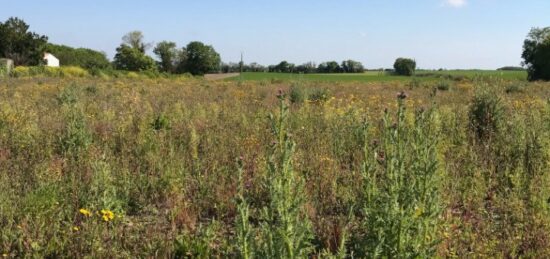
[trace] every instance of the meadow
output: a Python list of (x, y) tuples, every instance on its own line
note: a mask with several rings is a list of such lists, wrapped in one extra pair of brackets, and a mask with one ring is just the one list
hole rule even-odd
[[(9, 258), (139, 258), (143, 257), (196, 258), (424, 258), (442, 257), (461, 258), (547, 258), (550, 254), (550, 83), (532, 82), (504, 76), (473, 76), (424, 80), (401, 77), (396, 80), (371, 80), (375, 75), (329, 75), (342, 80), (318, 80), (322, 75), (305, 75), (298, 78), (282, 74), (245, 74), (243, 80), (208, 81), (200, 78), (168, 78), (51, 77), (35, 76), (1, 79), (0, 87), (0, 255)], [(284, 80), (272, 80), (269, 76), (289, 76)], [(370, 78), (355, 81), (351, 77)]]
[[(304, 74), (282, 73), (254, 72), (244, 72), (241, 77), (234, 77), (227, 80), (267, 81), (294, 81), (298, 80), (330, 82), (388, 82), (393, 81), (408, 82), (410, 78), (390, 74), (389, 72), (377, 71), (367, 71), (363, 73), (318, 74)], [(457, 80), (467, 79), (472, 80), (478, 77), (490, 77), (508, 80), (525, 80), (528, 74), (524, 71), (508, 71), (486, 70), (448, 70), (442, 71), (418, 70), (415, 77), (416, 79), (424, 81), (437, 81), (442, 79)]]

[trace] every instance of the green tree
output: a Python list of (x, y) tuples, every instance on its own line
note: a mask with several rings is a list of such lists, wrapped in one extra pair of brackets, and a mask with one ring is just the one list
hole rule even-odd
[(210, 72), (214, 72), (218, 70), (220, 66), (221, 60), (220, 56), (211, 45), (206, 45), (201, 42), (195, 41), (189, 43), (186, 48), (184, 48), (180, 54), (180, 72), (188, 72), (194, 75), (203, 75)]
[(533, 28), (528, 35), (527, 39), (524, 41), (522, 57), (527, 68), (528, 74), (528, 79), (532, 81), (535, 80), (550, 80), (550, 26), (545, 28)]
[(270, 71), (270, 72), (285, 73), (290, 73), (294, 71), (295, 65), (286, 61), (281, 61), (280, 63), (274, 66), (271, 66)]
[(408, 76), (412, 76), (414, 73), (416, 69), (416, 64), (415, 60), (407, 58), (399, 58), (395, 61), (394, 65), (395, 73), (398, 75)]
[(146, 53), (144, 52), (152, 45), (149, 43), (144, 43), (144, 36), (142, 32), (140, 31), (132, 31), (124, 35), (122, 39), (124, 44), (126, 44), (133, 48), (138, 50), (142, 53)]
[(153, 52), (158, 56), (160, 60), (159, 65), (160, 70), (163, 72), (174, 73), (177, 65), (179, 53), (174, 42), (163, 41), (158, 43), (154, 49)]
[(104, 69), (110, 67), (110, 63), (107, 58), (105, 53), (85, 48), (73, 48), (65, 45), (47, 44), (46, 51), (51, 53), (59, 59), (61, 65), (72, 66), (79, 66), (88, 69)]
[(342, 71), (342, 69), (339, 64), (335, 61), (328, 61), (330, 62), (325, 62), (318, 65), (317, 72), (322, 73), (341, 73)]
[(24, 21), (18, 18), (12, 17), (5, 22), (0, 24), (0, 55), (13, 60), (15, 65), (37, 65), (42, 61), (44, 49), (48, 39), (47, 37), (33, 32), (28, 32), (29, 26)]
[(150, 57), (145, 54), (145, 50), (148, 48), (148, 44), (144, 44), (144, 38), (143, 34), (139, 31), (132, 31), (123, 36), (123, 43), (117, 48), (113, 63), (116, 69), (122, 70), (135, 71), (147, 71), (156, 70), (156, 64), (153, 58)]
[(345, 60), (347, 61), (343, 61), (341, 66), (344, 73), (360, 73), (364, 72), (364, 68), (361, 62), (356, 61), (352, 60)]
[(116, 54), (113, 63), (115, 68), (120, 70), (137, 71), (146, 71), (155, 70), (156, 66), (155, 61), (150, 57), (141, 52), (139, 49), (133, 48), (125, 44), (121, 44), (116, 50)]

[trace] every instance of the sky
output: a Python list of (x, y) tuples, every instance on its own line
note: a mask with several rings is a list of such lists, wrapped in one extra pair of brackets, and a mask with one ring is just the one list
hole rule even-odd
[(307, 62), (340, 61), (350, 59), (360, 61), (368, 68), (390, 68), (397, 57), (413, 57), (420, 68), (431, 69), (493, 69), (504, 66), (516, 66), (520, 64), (523, 41), (531, 28), (550, 26), (550, 0), (345, 0), (194, 0), (95, 0), (91, 1), (61, 0), (0, 0), (0, 22), (13, 16), (24, 19), (30, 26), (30, 30), (48, 36), (50, 42), (76, 47), (83, 47), (104, 51), (109, 58), (113, 57), (123, 35), (129, 31), (138, 30), (143, 32), (146, 42), (157, 43), (164, 40), (175, 41), (181, 48), (191, 41), (200, 41), (213, 46), (220, 54), (224, 62), (238, 62), (243, 51), (245, 63), (256, 62), (266, 65), (275, 64), (283, 60), (298, 64)]

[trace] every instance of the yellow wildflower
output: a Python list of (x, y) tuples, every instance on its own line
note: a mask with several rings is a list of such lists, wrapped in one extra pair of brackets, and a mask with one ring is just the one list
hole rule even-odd
[(113, 220), (115, 216), (113, 212), (109, 210), (101, 210), (102, 215), (102, 219), (107, 222)]
[(89, 210), (82, 208), (78, 211), (85, 216), (90, 217), (92, 214)]
[(72, 230), (75, 231), (79, 231), (79, 227), (77, 226), (73, 226)]

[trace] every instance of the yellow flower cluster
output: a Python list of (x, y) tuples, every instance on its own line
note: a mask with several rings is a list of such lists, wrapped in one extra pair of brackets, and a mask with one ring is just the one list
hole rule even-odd
[(101, 210), (102, 215), (102, 219), (107, 222), (113, 220), (115, 215), (114, 214), (112, 211), (108, 210)]
[(92, 214), (89, 210), (82, 208), (79, 210), (80, 213), (87, 217), (90, 217)]
[[(99, 212), (101, 213), (100, 215), (103, 221), (107, 222), (111, 221), (115, 218), (115, 214), (110, 210), (103, 209)], [(81, 214), (87, 217), (91, 217), (92, 215), (92, 214), (89, 210), (82, 208), (79, 211)], [(99, 216), (99, 213), (98, 214)]]

